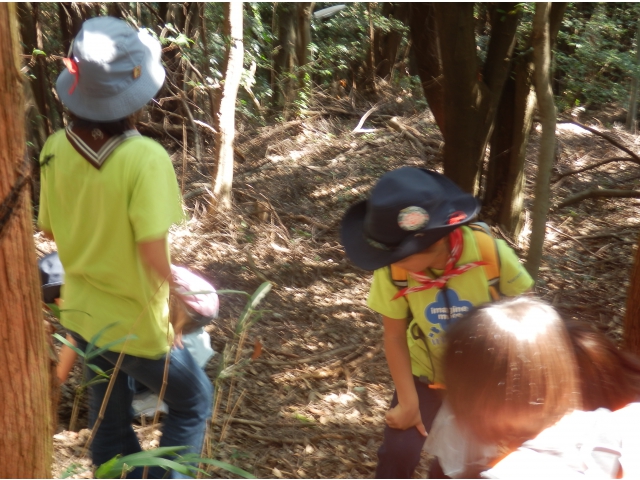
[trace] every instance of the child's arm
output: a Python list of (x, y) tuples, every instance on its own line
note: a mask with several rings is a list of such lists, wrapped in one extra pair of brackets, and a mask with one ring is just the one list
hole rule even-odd
[(392, 378), (393, 378), (398, 398), (398, 405), (387, 412), (386, 417), (387, 424), (392, 428), (404, 430), (415, 426), (422, 435), (428, 436), (421, 419), (418, 396), (415, 386), (411, 368), (411, 363), (406, 336), (407, 323), (405, 319), (392, 319), (383, 315), (385, 353)]
[[(73, 366), (77, 357), (77, 353), (68, 346), (67, 345), (63, 345), (60, 351), (59, 357), (59, 361), (57, 367), (56, 373), (61, 384), (67, 381), (69, 373)], [(74, 345), (76, 345), (75, 341), (71, 335), (67, 335), (65, 339)]]

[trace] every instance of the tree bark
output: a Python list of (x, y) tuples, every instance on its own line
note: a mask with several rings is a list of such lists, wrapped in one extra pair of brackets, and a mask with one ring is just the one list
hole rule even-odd
[(213, 193), (214, 198), (213, 207), (223, 210), (229, 210), (231, 206), (231, 190), (233, 178), (233, 145), (235, 133), (235, 105), (243, 67), (243, 2), (227, 2), (225, 6), (225, 21), (224, 30), (230, 41), (227, 47), (224, 76), (218, 99), (219, 105), (214, 122), (214, 126), (217, 130), (214, 154), (216, 169), (214, 174)]
[(484, 201), (485, 211), (489, 210), (491, 219), (498, 224), (514, 238), (519, 235), (522, 225), (522, 214), (525, 182), (524, 167), (526, 151), (536, 103), (535, 93), (532, 88), (533, 63), (530, 55), (526, 55), (514, 68), (514, 78), (508, 78), (496, 116), (496, 125), (492, 135)]
[(309, 46), (311, 42), (311, 18), (315, 2), (299, 2), (297, 5), (297, 25), (298, 31), (296, 49), (297, 63), (299, 67), (298, 78), (299, 88), (304, 89), (309, 86), (309, 82), (307, 82), (308, 74), (303, 68), (309, 63)]
[[(533, 116), (536, 105), (535, 92), (533, 88), (533, 57), (531, 53), (525, 53), (513, 64), (511, 76), (507, 80), (496, 116), (494, 131), (491, 138), (491, 144), (483, 211), (493, 222), (498, 224), (515, 239), (519, 236), (522, 225), (525, 180), (524, 169), (526, 150), (533, 121)], [(567, 3), (552, 3), (550, 15), (550, 44), (554, 45)], [(526, 51), (531, 48), (531, 39), (529, 39), (522, 50)]]
[(0, 316), (6, 323), (0, 334), (0, 362), (2, 369), (0, 376), (0, 431), (0, 478), (51, 478), (52, 444), (52, 415), (49, 396), (51, 383), (41, 308), (41, 300), (32, 228), (32, 215), (28, 193), (30, 161), (24, 159), (24, 129), (23, 120), (22, 84), (23, 78), (20, 72), (19, 51), (19, 31), (15, 4), (0, 3), (0, 40), (5, 52), (0, 58), (0, 96), (3, 106), (0, 110), (0, 287), (3, 297), (0, 307)]
[(276, 46), (277, 52), (274, 58), (274, 66), (275, 78), (274, 87), (273, 104), (276, 109), (286, 110), (286, 107), (292, 102), (294, 94), (294, 84), (291, 79), (296, 63), (296, 45), (298, 42), (297, 37), (295, 5), (291, 3), (277, 3), (276, 12), (278, 24), (278, 41)]
[(526, 265), (527, 270), (535, 281), (541, 262), (548, 213), (550, 204), (550, 182), (551, 172), (555, 155), (555, 143), (556, 112), (550, 78), (550, 67), (551, 63), (549, 25), (550, 2), (536, 3), (532, 32), (532, 40), (535, 69), (534, 74), (534, 82), (539, 109), (542, 130), (539, 153), (538, 166), (532, 215), (532, 231)]
[[(395, 30), (385, 33), (378, 29), (376, 29), (374, 47), (375, 55), (375, 60), (376, 76), (390, 80), (397, 57), (399, 47), (402, 40), (402, 34)], [(382, 15), (387, 18), (394, 18), (407, 24), (408, 5), (404, 3), (384, 2), (382, 9)]]
[[(633, 75), (628, 112), (626, 123), (626, 127), (628, 131), (635, 134), (636, 132), (637, 102), (638, 85), (640, 81), (638, 72)], [(640, 18), (638, 21), (636, 35), (636, 67), (640, 69)]]
[(408, 5), (409, 11), (408, 20), (412, 41), (412, 47), (421, 84), (430, 109), (441, 132), (444, 136), (446, 132), (445, 117), (444, 83), (442, 63), (440, 55), (440, 43), (436, 21), (434, 3), (412, 3)]
[[(50, 114), (48, 88), (49, 82), (46, 72), (46, 67), (45, 58), (41, 55), (35, 55), (29, 65), (32, 69), (34, 76), (30, 79), (31, 87), (35, 100), (35, 104), (41, 119), (35, 120), (44, 127), (46, 137), (53, 132), (52, 122)], [(32, 55), (34, 49), (44, 50), (42, 31), (39, 16), (39, 4), (23, 3), (18, 3), (18, 9), (20, 21), (23, 50), (23, 55)], [(40, 130), (40, 124), (36, 127)]]
[(640, 239), (639, 241), (639, 247), (636, 252), (634, 264), (630, 279), (630, 285), (627, 296), (624, 324), (623, 347), (628, 350), (640, 356)]
[(492, 131), (495, 114), (509, 69), (511, 57), (515, 43), (515, 34), (519, 16), (514, 8), (515, 4), (500, 4), (500, 8), (509, 12), (505, 14), (498, 13), (496, 6), (492, 15), (492, 32), (486, 60), (481, 73), (476, 51), (473, 10), (473, 4), (456, 4), (440, 3), (435, 6), (438, 33), (441, 47), (441, 54), (444, 77), (444, 101), (447, 106), (444, 114), (447, 127), (443, 134), (445, 141), (444, 164), (445, 174), (466, 191), (476, 194), (481, 166), (489, 137)]

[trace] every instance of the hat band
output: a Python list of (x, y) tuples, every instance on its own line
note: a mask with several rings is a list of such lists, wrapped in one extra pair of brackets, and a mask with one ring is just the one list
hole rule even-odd
[(365, 233), (364, 236), (366, 242), (371, 246), (377, 249), (385, 251), (389, 251), (393, 250), (398, 246), (390, 246), (375, 240), (374, 239), (370, 237)]

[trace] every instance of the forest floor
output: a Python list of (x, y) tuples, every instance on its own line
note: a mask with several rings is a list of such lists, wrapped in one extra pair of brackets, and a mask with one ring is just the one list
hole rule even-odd
[[(202, 157), (196, 160), (192, 136), (185, 155), (181, 141), (165, 137), (186, 201), (191, 220), (171, 233), (173, 263), (184, 265), (209, 278), (218, 289), (252, 292), (267, 279), (274, 287), (259, 306), (265, 312), (247, 332), (238, 356), (232, 351), (239, 344), (234, 329), (247, 300), (241, 295), (222, 295), (220, 318), (207, 328), (217, 353), (206, 368), (213, 382), (221, 364), (237, 366), (228, 377), (217, 381), (218, 407), (208, 434), (208, 454), (265, 478), (372, 478), (392, 386), (383, 351), (381, 319), (364, 304), (372, 273), (358, 269), (346, 259), (339, 241), (339, 222), (348, 205), (365, 198), (374, 181), (385, 172), (404, 165), (441, 169), (441, 135), (431, 116), (409, 91), (381, 92), (380, 106), (364, 123), (368, 132), (351, 133), (371, 105), (360, 99), (317, 97), (305, 118), (257, 129), (241, 123), (237, 137), (233, 209), (227, 214), (209, 217), (206, 188), (210, 184), (211, 140), (201, 129)], [(590, 199), (553, 211), (549, 218), (544, 254), (537, 295), (555, 305), (564, 316), (589, 320), (619, 342), (630, 269), (640, 228), (640, 199), (626, 198)], [(582, 173), (564, 174), (604, 159), (623, 155), (607, 140), (573, 124), (557, 124), (558, 155), (553, 174), (552, 196), (554, 205), (579, 192), (599, 187), (632, 190), (640, 182), (640, 169), (631, 161), (618, 161)], [(62, 388), (53, 473), (55, 477), (91, 478), (90, 460), (81, 451), (88, 434), (85, 405), (80, 406), (79, 433), (67, 431), (75, 389), (81, 379), (79, 365)], [(586, 115), (580, 120), (640, 154), (639, 138)], [(527, 157), (528, 179), (534, 177), (540, 126), (534, 125)], [(160, 432), (148, 422), (136, 428), (145, 448), (157, 445)], [(523, 259), (530, 225), (528, 214), (522, 238), (509, 240)], [(56, 247), (36, 233), (37, 248), (43, 255)], [(425, 478), (428, 460), (425, 455), (414, 477)], [(527, 212), (531, 207), (533, 181), (527, 180)], [(225, 470), (208, 468), (213, 477), (229, 477)], [(426, 148), (420, 153), (416, 139)]]

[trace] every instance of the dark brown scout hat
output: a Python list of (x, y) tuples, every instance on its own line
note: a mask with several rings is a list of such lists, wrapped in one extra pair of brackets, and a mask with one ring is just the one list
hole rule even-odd
[(347, 211), (342, 220), (341, 231), (341, 242), (345, 249), (347, 256), (355, 265), (366, 270), (375, 270), (401, 260), (425, 249), (460, 226), (470, 222), (480, 209), (478, 201), (470, 194), (463, 191), (452, 181), (443, 175), (429, 170), (410, 167), (403, 167), (383, 175), (372, 189), (369, 199), (352, 205)]

